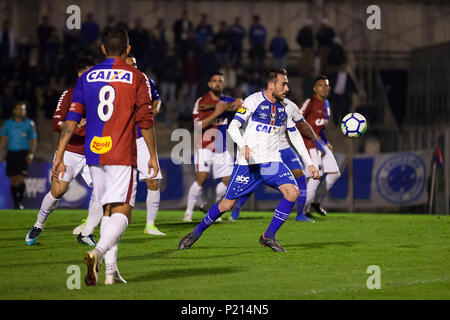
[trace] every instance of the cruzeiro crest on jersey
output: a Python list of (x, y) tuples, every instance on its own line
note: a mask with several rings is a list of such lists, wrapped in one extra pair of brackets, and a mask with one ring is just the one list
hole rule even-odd
[(261, 132), (269, 133), (273, 133), (278, 132), (281, 126), (285, 125), (287, 117), (284, 106), (280, 104), (271, 104), (263, 103), (257, 108), (256, 112), (252, 115), (252, 120), (259, 123), (256, 127), (256, 131)]
[(132, 84), (133, 76), (133, 72), (121, 69), (98, 69), (91, 71), (87, 74), (86, 78), (88, 82), (121, 82), (129, 84)]

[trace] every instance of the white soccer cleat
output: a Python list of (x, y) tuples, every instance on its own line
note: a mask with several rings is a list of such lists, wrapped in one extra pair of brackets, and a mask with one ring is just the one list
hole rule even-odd
[(223, 221), (221, 217), (220, 217), (216, 219), (215, 222), (222, 222)]
[(111, 274), (106, 274), (105, 281), (105, 285), (110, 285), (118, 283), (127, 283), (121, 276), (118, 270)]
[(192, 222), (192, 215), (194, 214), (185, 213), (183, 220), (185, 222)]
[(77, 235), (81, 233), (83, 230), (86, 224), (86, 220), (83, 220), (83, 223), (73, 229), (72, 233), (74, 234), (72, 235)]
[(151, 225), (147, 224), (144, 231), (145, 233), (150, 235), (165, 236), (165, 233), (159, 231), (155, 225)]

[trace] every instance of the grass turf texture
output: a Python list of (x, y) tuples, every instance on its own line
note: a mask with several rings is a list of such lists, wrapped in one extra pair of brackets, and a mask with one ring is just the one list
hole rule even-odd
[[(86, 268), (81, 260), (90, 247), (78, 244), (72, 230), (87, 215), (86, 211), (60, 209), (52, 214), (36, 245), (27, 247), (23, 239), (36, 220), (37, 210), (14, 211), (1, 210), (2, 223), (0, 229), (0, 299), (169, 299), (173, 300), (196, 299), (216, 300), (229, 299), (272, 300), (307, 299), (450, 299), (450, 216), (364, 214), (330, 214), (314, 223), (296, 223), (294, 212), (276, 236), (288, 253), (277, 253), (260, 245), (257, 241), (272, 219), (272, 212), (243, 212), (236, 224), (226, 221), (212, 225), (190, 250), (177, 250), (178, 242), (201, 221), (203, 215), (196, 212), (192, 223), (182, 223), (183, 211), (159, 211), (157, 227), (166, 233), (166, 237), (144, 235), (146, 213), (140, 209), (134, 212), (132, 221), (119, 243), (118, 268), (128, 284), (104, 286), (104, 264), (96, 287), (85, 287), (83, 280)], [(366, 271), (371, 264), (381, 268), (381, 289), (368, 290), (366, 284), (369, 275)], [(81, 289), (68, 290), (66, 283), (70, 275), (66, 271), (72, 264), (81, 268)], [(94, 231), (98, 239), (99, 230)]]

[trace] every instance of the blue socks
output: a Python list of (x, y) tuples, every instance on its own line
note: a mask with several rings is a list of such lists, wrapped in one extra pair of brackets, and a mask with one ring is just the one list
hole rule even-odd
[(231, 216), (233, 220), (237, 220), (240, 214), (240, 211), (242, 207), (250, 196), (252, 194), (248, 194), (238, 199), (235, 204), (233, 208)]
[(291, 211), (295, 204), (295, 202), (293, 202), (289, 201), (284, 198), (283, 198), (278, 205), (276, 209), (275, 208), (274, 216), (268, 228), (264, 234), (264, 238), (274, 238), (275, 234), (278, 230), (288, 218)]
[(303, 176), (296, 178), (296, 180), (299, 190), (299, 196), (297, 200), (297, 217), (302, 216), (303, 214), (304, 207), (306, 202), (307, 194), (307, 187), (306, 178), (303, 174)]
[(205, 217), (202, 221), (193, 231), (194, 235), (198, 237), (200, 237), (204, 231), (205, 230), (218, 218), (223, 214), (219, 211), (218, 204), (219, 203), (215, 203), (209, 210)]

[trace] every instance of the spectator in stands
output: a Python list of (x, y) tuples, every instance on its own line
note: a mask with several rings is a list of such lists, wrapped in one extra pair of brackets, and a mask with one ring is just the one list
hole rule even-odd
[(328, 19), (324, 18), (321, 24), (317, 33), (316, 38), (318, 42), (318, 46), (320, 61), (320, 74), (325, 74), (327, 70), (328, 64), (328, 59), (332, 44), (335, 33), (333, 28), (329, 24)]
[(161, 99), (166, 107), (167, 112), (169, 113), (168, 118), (168, 126), (171, 127), (172, 125), (170, 112), (172, 114), (177, 113), (176, 107), (177, 101), (177, 83), (179, 82), (181, 75), (181, 67), (178, 59), (174, 55), (169, 53), (158, 64), (158, 70), (157, 74), (161, 85), (161, 89), (160, 93)]
[(213, 40), (215, 47), (217, 55), (218, 62), (220, 67), (223, 67), (229, 61), (230, 57), (230, 53), (231, 47), (229, 31), (227, 25), (225, 21), (221, 21), (220, 24), (219, 31), (214, 35)]
[(207, 42), (204, 47), (204, 51), (200, 55), (201, 67), (199, 85), (197, 96), (201, 96), (205, 94), (205, 93), (209, 91), (208, 83), (210, 78), (210, 75), (214, 72), (219, 68), (219, 64), (217, 58), (214, 46), (211, 42)]
[(45, 45), (46, 41), (49, 37), (54, 27), (49, 24), (49, 17), (46, 15), (42, 17), (42, 21), (41, 25), (39, 25), (37, 30), (38, 50), (38, 58), (41, 62), (43, 60)]
[(234, 66), (240, 66), (242, 62), (243, 40), (245, 38), (246, 34), (245, 28), (241, 24), (241, 19), (239, 16), (235, 18), (234, 24), (229, 27), (230, 35), (231, 55), (231, 59), (233, 62)]
[(138, 65), (140, 70), (145, 70), (148, 64), (148, 57), (149, 36), (148, 32), (142, 25), (142, 19), (135, 19), (135, 26), (129, 33), (129, 42), (131, 47), (131, 51), (133, 55), (139, 63)]
[(200, 78), (200, 63), (196, 55), (196, 52), (191, 48), (187, 53), (182, 66), (182, 92), (183, 96), (182, 101), (184, 105), (182, 112), (190, 112), (194, 104), (197, 93), (198, 82)]
[(189, 33), (194, 29), (192, 23), (189, 19), (187, 10), (183, 10), (182, 17), (175, 21), (172, 30), (174, 34), (174, 48), (176, 57), (180, 57), (184, 56), (183, 47), (184, 42), (188, 40)]
[(221, 70), (221, 73), (222, 71), (224, 77), (225, 83), (224, 92), (225, 90), (228, 92), (233, 92), (234, 89), (237, 85), (237, 75), (234, 67), (233, 66), (233, 61), (229, 60)]
[(332, 115), (333, 121), (336, 126), (338, 126), (343, 117), (350, 112), (352, 104), (353, 98), (353, 94), (358, 93), (355, 83), (352, 78), (348, 72), (344, 70), (340, 70), (332, 73), (327, 76), (330, 82), (330, 86), (331, 88), (329, 96), (329, 100), (331, 105)]
[(249, 35), (250, 49), (249, 56), (251, 60), (253, 67), (260, 70), (264, 68), (265, 50), (265, 45), (267, 34), (266, 28), (260, 23), (260, 18), (257, 14), (253, 18), (253, 23), (249, 29)]
[(332, 44), (330, 49), (330, 53), (328, 59), (328, 73), (332, 73), (338, 71), (342, 71), (346, 70), (347, 58), (346, 52), (345, 51), (342, 45), (340, 38), (336, 37), (335, 37)]
[(61, 44), (60, 43), (60, 39), (57, 33), (55, 28), (52, 27), (49, 31), (49, 33), (45, 41), (45, 45), (43, 51), (43, 61), (45, 68), (46, 75), (50, 78), (58, 75), (59, 56)]
[(287, 42), (284, 36), (283, 35), (283, 31), (281, 27), (276, 28), (276, 36), (271, 40), (270, 49), (271, 54), (272, 52), (273, 58), (273, 66), (274, 66), (278, 68), (285, 68), (286, 64), (286, 56), (289, 49)]
[(58, 104), (58, 103), (60, 96), (60, 92), (57, 91), (54, 87), (53, 83), (50, 80), (45, 86), (42, 95), (42, 103), (40, 109), (45, 111), (44, 112), (45, 119), (52, 120), (55, 109)]
[(311, 19), (307, 19), (302, 27), (299, 31), (296, 40), (297, 42), (300, 46), (302, 50), (304, 50), (308, 48), (313, 48), (314, 44), (314, 35), (312, 25), (313, 24)]
[(102, 31), (102, 35), (107, 33), (108, 32), (117, 25), (114, 15), (110, 14), (107, 18), (107, 23), (105, 27), (104, 27)]
[(2, 119), (6, 119), (10, 117), (13, 109), (16, 103), (16, 98), (15, 100), (14, 93), (13, 83), (10, 79), (3, 88), (0, 103), (1, 101), (2, 109), (0, 115)]
[(314, 36), (312, 26), (312, 20), (306, 20), (304, 25), (299, 31), (297, 38), (297, 42), (301, 47), (301, 55), (300, 60), (299, 73), (302, 79), (302, 90), (303, 100), (311, 96), (313, 93), (314, 80), (316, 76), (314, 67), (315, 63), (315, 58), (313, 46), (314, 46)]
[(91, 51), (92, 51), (91, 47), (96, 42), (100, 35), (100, 30), (98, 25), (94, 20), (92, 12), (87, 14), (87, 20), (81, 24), (81, 39), (86, 50)]
[(2, 29), (0, 29), (0, 64), (6, 63), (10, 59), (16, 57), (17, 52), (16, 51), (16, 44), (15, 35), (14, 31), (10, 28), (10, 22), (7, 18), (6, 20), (4, 20), (2, 25)]
[(156, 54), (156, 58), (155, 56), (156, 61), (162, 60), (165, 55), (167, 55), (168, 47), (169, 45), (166, 36), (165, 31), (166, 33), (166, 27), (163, 18), (159, 18), (155, 27), (155, 34), (157, 41)]
[(201, 19), (195, 30), (195, 34), (196, 42), (198, 46), (202, 51), (203, 49), (205, 44), (208, 42), (213, 40), (213, 29), (211, 25), (208, 21), (208, 14), (204, 13), (202, 14), (201, 15)]

